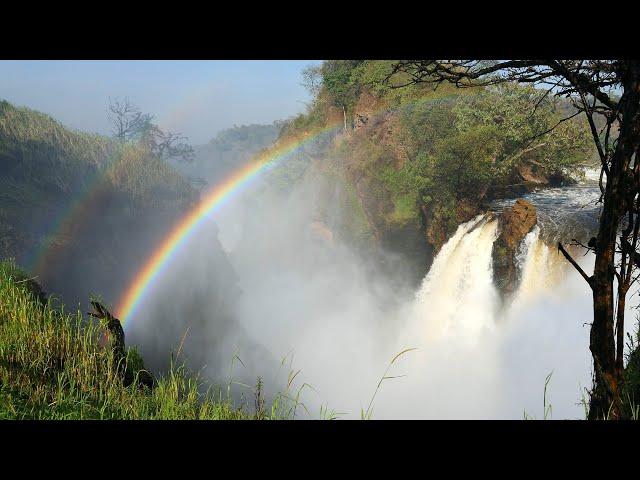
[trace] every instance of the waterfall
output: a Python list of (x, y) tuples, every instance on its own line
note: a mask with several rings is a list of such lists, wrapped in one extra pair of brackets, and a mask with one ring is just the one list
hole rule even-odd
[[(418, 348), (422, 352), (406, 362), (402, 371), (410, 376), (405, 386), (394, 386), (394, 399), (387, 398), (383, 416), (397, 417), (397, 399), (403, 396), (426, 398), (421, 406), (406, 405), (407, 418), (522, 418), (523, 412), (540, 417), (544, 379), (553, 370), (554, 376), (548, 392), (557, 418), (578, 418), (583, 414), (579, 404), (582, 387), (589, 387), (590, 359), (588, 349), (588, 328), (583, 325), (589, 320), (591, 300), (588, 288), (556, 250), (545, 243), (538, 225), (524, 237), (516, 254), (520, 283), (509, 302), (501, 302), (493, 281), (491, 256), (493, 243), (498, 235), (498, 223), (493, 215), (481, 215), (462, 225), (441, 249), (417, 293), (408, 318), (409, 327), (401, 342)], [(590, 269), (590, 256), (579, 259), (586, 271)]]
[(477, 340), (479, 331), (493, 328), (498, 297), (492, 282), (491, 257), (492, 246), (497, 234), (497, 221), (481, 215), (459, 227), (453, 237), (442, 247), (416, 296), (414, 315), (419, 317), (424, 313), (428, 313), (424, 328), (424, 335), (428, 338), (451, 336), (473, 342)]
[[(249, 222), (243, 235), (250, 241), (239, 245), (234, 257), (244, 292), (236, 312), (246, 330), (279, 359), (290, 354), (299, 388), (305, 381), (314, 388), (304, 394), (305, 405), (314, 413), (322, 404), (343, 413), (340, 418), (359, 418), (375, 391), (373, 418), (435, 418), (522, 419), (524, 413), (541, 418), (545, 377), (554, 372), (547, 393), (555, 418), (584, 418), (584, 412), (579, 403), (591, 381), (591, 358), (589, 350), (589, 326), (592, 316), (592, 296), (588, 285), (555, 248), (556, 241), (574, 238), (590, 238), (599, 213), (597, 185), (580, 185), (531, 192), (524, 197), (537, 207), (538, 223), (524, 238), (515, 253), (519, 284), (507, 302), (501, 299), (493, 280), (492, 251), (499, 231), (496, 213), (513, 203), (513, 199), (493, 202), (490, 212), (461, 225), (439, 251), (417, 291), (399, 287), (385, 275), (373, 273), (364, 260), (339, 242), (309, 242), (305, 227), (313, 216), (313, 202), (300, 195), (288, 204), (263, 207), (263, 222)], [(593, 256), (578, 249), (570, 253), (588, 274), (593, 270)], [(275, 385), (275, 377), (287, 380), (288, 369), (255, 373), (264, 376), (267, 385)], [(416, 348), (395, 360), (385, 375), (390, 360), (402, 350)], [(389, 378), (376, 390), (383, 374)]]
[(555, 287), (561, 284), (566, 274), (571, 272), (565, 260), (553, 249), (540, 238), (540, 228), (536, 225), (533, 230), (529, 232), (522, 242), (516, 259), (521, 275), (521, 280), (512, 306), (523, 305), (541, 295), (553, 295)]
[(479, 332), (494, 329), (499, 317), (510, 317), (510, 311), (543, 297), (563, 293), (555, 289), (565, 280), (569, 265), (541, 239), (541, 228), (536, 225), (523, 239), (516, 252), (515, 259), (520, 281), (513, 298), (502, 307), (497, 291), (494, 286), (491, 257), (493, 244), (498, 234), (497, 220), (488, 215), (480, 215), (470, 221), (460, 225), (455, 233), (442, 248), (434, 260), (433, 264), (416, 295), (413, 315), (419, 319), (424, 319), (423, 327), (427, 339), (450, 335), (472, 341), (477, 338)]

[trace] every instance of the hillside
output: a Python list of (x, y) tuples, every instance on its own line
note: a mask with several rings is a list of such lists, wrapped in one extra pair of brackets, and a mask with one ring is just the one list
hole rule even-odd
[[(314, 152), (309, 166), (340, 179), (355, 196), (366, 221), (366, 227), (378, 246), (405, 256), (414, 267), (416, 281), (423, 277), (434, 255), (459, 224), (475, 216), (492, 199), (520, 195), (535, 188), (566, 183), (581, 175), (580, 167), (590, 161), (592, 152), (586, 125), (578, 120), (563, 122), (549, 134), (542, 134), (560, 120), (565, 106), (552, 99), (540, 98), (543, 94), (531, 88), (514, 85), (486, 88), (477, 87), (461, 89), (443, 83), (436, 90), (425, 84), (405, 86), (406, 78), (390, 76), (392, 61), (327, 61), (322, 66), (310, 69), (305, 74), (308, 86), (316, 97), (307, 112), (292, 120), (283, 131), (280, 142), (313, 131), (333, 127), (334, 139), (323, 150)], [(301, 162), (290, 162), (288, 169), (299, 169)], [(362, 223), (362, 214), (357, 219), (347, 223)]]
[[(6, 102), (0, 102), (0, 258), (15, 258), (16, 262), (38, 276), (45, 290), (61, 295), (68, 305), (86, 301), (90, 293), (99, 293), (112, 302), (131, 271), (141, 260), (140, 252), (187, 208), (197, 200), (197, 192), (174, 169), (139, 145), (119, 143), (109, 138), (68, 129), (47, 115), (25, 108), (17, 108)], [(123, 247), (132, 244), (138, 245), (139, 250)]]
[[(223, 337), (232, 336), (263, 363), (275, 360), (248, 339), (248, 335), (228, 311), (238, 293), (233, 269), (218, 239), (215, 223), (201, 232), (207, 263), (194, 256), (182, 259), (177, 276), (190, 275), (197, 269), (209, 280), (198, 285), (175, 285), (175, 277), (170, 277), (165, 301), (147, 307), (155, 325), (164, 329), (161, 336), (150, 335), (142, 322), (131, 327), (129, 338), (145, 358), (148, 369), (167, 376), (166, 389), (172, 388), (180, 394), (169, 399), (164, 391), (157, 400), (134, 392), (131, 396), (105, 376), (94, 379), (69, 377), (77, 373), (62, 371), (56, 381), (70, 383), (69, 404), (51, 412), (38, 403), (54, 395), (46, 381), (42, 393), (29, 391), (32, 378), (23, 375), (25, 370), (37, 372), (49, 363), (61, 361), (38, 349), (59, 340), (77, 342), (94, 350), (74, 352), (72, 362), (93, 365), (107, 354), (97, 340), (101, 328), (82, 315), (90, 298), (98, 298), (112, 309), (133, 277), (179, 219), (199, 200), (200, 193), (173, 166), (152, 154), (141, 143), (125, 142), (68, 129), (48, 115), (2, 102), (0, 108), (0, 260), (2, 267), (3, 308), (0, 317), (3, 339), (0, 354), (3, 370), (0, 415), (11, 418), (160, 418), (237, 418), (243, 416), (230, 408), (234, 392), (227, 391), (226, 402), (201, 403), (204, 386), (226, 382), (216, 374), (228, 359)], [(233, 163), (247, 160), (250, 151), (264, 146), (280, 129), (275, 125), (244, 127), (221, 134), (215, 144), (215, 150), (227, 152), (222, 159), (206, 158), (215, 166), (219, 159), (223, 170), (234, 168)], [(172, 353), (180, 342), (181, 362), (204, 377), (196, 382), (174, 367)], [(118, 398), (85, 398), (84, 393), (75, 391), (78, 382), (87, 382), (87, 388), (105, 389)], [(30, 337), (35, 351), (25, 347), (25, 335)], [(256, 378), (246, 374), (240, 380), (251, 383)], [(215, 329), (216, 342), (206, 333)], [(202, 368), (208, 362), (213, 363), (207, 371)], [(185, 340), (185, 329), (192, 333)], [(17, 350), (23, 357), (16, 361)]]
[(194, 146), (195, 157), (192, 162), (171, 161), (175, 169), (197, 186), (202, 186), (206, 184), (214, 184), (251, 159), (253, 155), (270, 146), (278, 137), (286, 122), (278, 121), (271, 124), (261, 125), (254, 124), (250, 125), (235, 126), (221, 131), (206, 144)]
[[(0, 263), (0, 419), (239, 419), (252, 417), (212, 390), (203, 395), (200, 381), (181, 367), (173, 367), (157, 380), (155, 388), (125, 387), (113, 369), (113, 351), (104, 346), (106, 331), (104, 325), (84, 319), (81, 313), (63, 313), (41, 298), (38, 285), (9, 263)], [(145, 367), (136, 349), (127, 349), (127, 367), (134, 375)]]

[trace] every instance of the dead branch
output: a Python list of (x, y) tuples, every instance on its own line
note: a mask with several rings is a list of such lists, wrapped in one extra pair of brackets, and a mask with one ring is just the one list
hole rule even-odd
[(633, 247), (629, 242), (627, 239), (622, 239), (622, 247), (624, 252), (628, 254), (633, 261), (637, 268), (640, 268), (640, 255)]
[[(111, 338), (111, 346), (113, 353), (113, 361), (114, 367), (122, 379), (124, 385), (129, 386), (134, 380), (133, 372), (127, 368), (127, 357), (125, 347), (125, 335), (120, 320), (113, 316), (108, 309), (96, 301), (89, 301), (94, 308), (94, 312), (88, 312), (89, 316), (105, 321)], [(145, 370), (137, 372), (137, 381), (140, 386), (145, 386), (152, 389), (155, 385), (155, 381), (152, 375)]]
[(591, 287), (593, 287), (592, 282), (593, 284), (592, 277), (588, 276), (575, 260), (571, 256), (564, 248), (562, 244), (558, 241), (558, 249), (563, 255), (574, 267), (581, 275), (589, 285)]

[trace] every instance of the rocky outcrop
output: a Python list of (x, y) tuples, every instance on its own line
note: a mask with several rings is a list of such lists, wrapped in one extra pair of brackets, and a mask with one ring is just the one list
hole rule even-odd
[(378, 99), (370, 93), (365, 91), (360, 96), (356, 105), (355, 106), (353, 114), (353, 130), (356, 131), (366, 126), (371, 118), (374, 114), (377, 108)]
[(481, 209), (478, 203), (473, 203), (466, 199), (461, 199), (456, 203), (453, 219), (439, 211), (421, 204), (421, 209), (424, 225), (426, 242), (434, 256), (453, 234), (459, 225), (470, 220), (480, 213)]
[(559, 187), (577, 183), (571, 176), (559, 171), (553, 173), (549, 173), (540, 165), (532, 161), (527, 162), (525, 161), (512, 172), (504, 181), (491, 184), (486, 191), (486, 199), (489, 201), (501, 198), (515, 198), (540, 188), (549, 187)]
[(334, 239), (334, 235), (332, 231), (323, 221), (319, 220), (314, 220), (309, 227), (312, 239), (316, 241), (321, 241), (329, 244), (333, 243)]
[(537, 222), (536, 208), (530, 203), (522, 199), (518, 199), (512, 207), (506, 208), (498, 218), (500, 234), (493, 245), (492, 260), (494, 283), (504, 299), (508, 298), (517, 289), (520, 279), (520, 273), (517, 266), (516, 256), (519, 246), (526, 235), (533, 229)]
[(94, 310), (89, 315), (102, 321), (108, 332), (110, 347), (113, 352), (112, 362), (114, 371), (117, 372), (123, 382), (124, 386), (130, 386), (135, 380), (140, 387), (155, 388), (156, 384), (155, 380), (152, 374), (145, 370), (142, 364), (139, 369), (132, 368), (128, 361), (127, 351), (125, 347), (125, 334), (120, 320), (115, 317), (100, 303), (92, 300), (90, 302)]

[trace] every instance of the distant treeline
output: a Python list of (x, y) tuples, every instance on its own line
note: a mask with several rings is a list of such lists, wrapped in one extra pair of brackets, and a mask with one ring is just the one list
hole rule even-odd
[(253, 155), (270, 146), (278, 137), (281, 131), (287, 123), (286, 121), (278, 121), (264, 125), (256, 124), (237, 126), (220, 131), (217, 135), (206, 144), (194, 147), (194, 160), (188, 163), (175, 160), (171, 161), (176, 169), (198, 186), (205, 184), (214, 184), (251, 159)]

